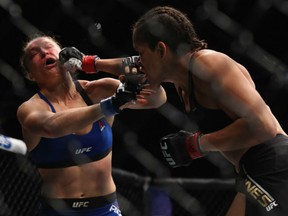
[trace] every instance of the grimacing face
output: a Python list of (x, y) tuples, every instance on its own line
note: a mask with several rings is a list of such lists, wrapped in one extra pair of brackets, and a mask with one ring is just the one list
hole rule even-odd
[(25, 49), (26, 54), (25, 58), (26, 58), (27, 69), (29, 73), (29, 78), (33, 80), (33, 79), (37, 73), (44, 72), (52, 71), (57, 69), (58, 61), (59, 57), (59, 53), (61, 50), (60, 46), (52, 39), (48, 37), (41, 37), (35, 39), (28, 43)]

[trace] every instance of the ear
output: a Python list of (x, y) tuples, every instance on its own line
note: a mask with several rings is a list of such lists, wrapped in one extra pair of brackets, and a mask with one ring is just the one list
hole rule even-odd
[(162, 59), (167, 53), (167, 47), (165, 43), (161, 41), (160, 40), (157, 44), (156, 49), (157, 52)]
[(31, 81), (35, 81), (34, 77), (33, 76), (30, 72), (27, 72), (26, 77), (27, 78)]

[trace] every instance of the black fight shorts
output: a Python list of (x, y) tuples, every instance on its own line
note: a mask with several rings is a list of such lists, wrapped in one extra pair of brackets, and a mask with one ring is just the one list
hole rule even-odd
[(258, 145), (248, 150), (243, 156), (240, 161), (240, 172), (236, 180), (236, 187), (238, 191), (246, 195), (246, 212), (245, 216), (288, 216), (288, 137), (283, 135), (278, 135), (270, 141)]

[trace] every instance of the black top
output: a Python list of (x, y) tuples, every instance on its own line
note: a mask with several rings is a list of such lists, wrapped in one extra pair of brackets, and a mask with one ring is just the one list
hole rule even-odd
[(223, 110), (219, 109), (212, 109), (206, 108), (197, 103), (194, 93), (194, 86), (192, 76), (192, 72), (190, 71), (192, 62), (193, 54), (192, 56), (189, 63), (189, 73), (188, 77), (189, 87), (189, 100), (190, 104), (194, 104), (196, 106), (188, 113), (187, 113), (190, 119), (195, 121), (198, 125), (199, 129), (202, 133), (210, 133), (221, 129), (232, 123), (233, 121)]

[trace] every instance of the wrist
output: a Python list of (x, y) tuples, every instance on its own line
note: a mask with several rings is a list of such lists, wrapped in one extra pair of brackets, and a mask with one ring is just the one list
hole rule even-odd
[(201, 140), (204, 135), (205, 134), (199, 133), (198, 137), (197, 138), (197, 144), (198, 150), (203, 154), (205, 154), (209, 151), (204, 150), (203, 146), (203, 142), (202, 144)]
[(87, 73), (95, 73), (99, 72), (99, 71), (96, 66), (97, 60), (101, 58), (96, 55), (85, 55), (87, 56), (83, 56), (82, 61), (82, 70)]
[(200, 142), (200, 138), (204, 135), (199, 131), (198, 131), (190, 135), (186, 141), (186, 145), (187, 151), (190, 157), (193, 159), (199, 158), (205, 156), (206, 152), (203, 150), (202, 149)]
[(100, 101), (100, 107), (102, 112), (105, 116), (106, 117), (114, 115), (117, 115), (119, 112), (114, 108), (113, 101), (113, 97), (109, 97), (109, 98), (104, 99)]

